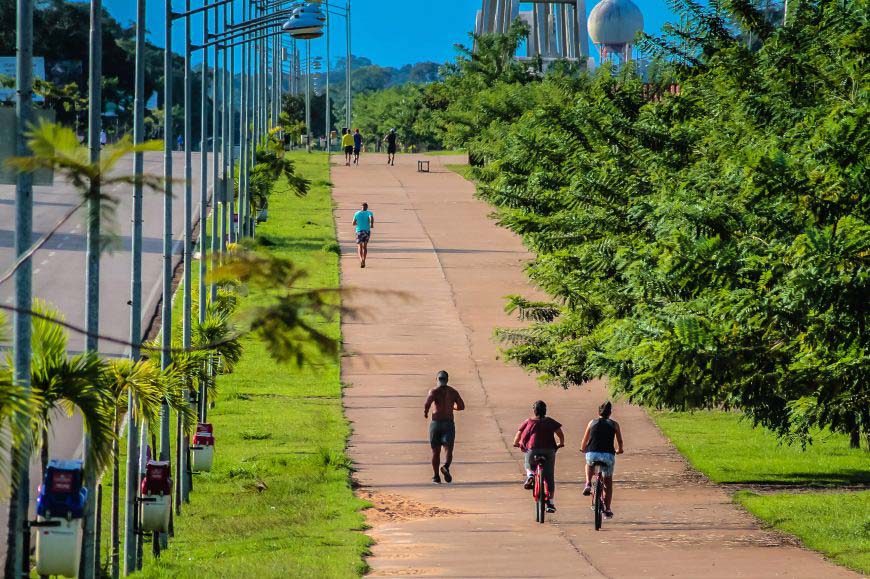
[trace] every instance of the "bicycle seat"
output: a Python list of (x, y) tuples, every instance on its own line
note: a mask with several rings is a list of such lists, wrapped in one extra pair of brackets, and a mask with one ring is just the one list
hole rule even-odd
[(544, 464), (547, 460), (547, 457), (544, 455), (539, 455), (537, 454), (533, 456), (533, 462)]

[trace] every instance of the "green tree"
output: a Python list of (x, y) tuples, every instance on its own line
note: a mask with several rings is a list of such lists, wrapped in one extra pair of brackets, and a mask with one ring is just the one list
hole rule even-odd
[[(866, 304), (870, 243), (867, 149), (870, 142), (870, 85), (864, 47), (870, 42), (866, 0), (802, 2), (790, 7), (789, 24), (776, 28), (749, 2), (726, 2), (702, 6), (688, 0), (677, 3), (693, 25), (678, 37), (648, 38), (642, 47), (656, 57), (670, 57), (679, 87), (678, 95), (644, 84), (628, 65), (616, 74), (605, 65), (596, 75), (551, 73), (540, 82), (498, 81), (511, 75), (483, 58), (480, 65), (463, 64), (446, 82), (475, 96), (450, 97), (443, 114), (446, 135), (467, 146), (485, 166), (477, 171), (481, 195), (500, 208), (500, 222), (520, 234), (536, 256), (527, 272), (553, 299), (538, 303), (516, 296), (508, 306), (532, 323), (526, 329), (501, 331), (509, 358), (565, 387), (606, 375), (613, 391), (643, 405), (680, 409), (716, 407), (740, 409), (755, 421), (781, 434), (807, 441), (814, 427), (870, 436)], [(468, 84), (467, 76), (492, 79), (488, 86)], [(746, 30), (753, 30), (754, 47), (742, 41)]]

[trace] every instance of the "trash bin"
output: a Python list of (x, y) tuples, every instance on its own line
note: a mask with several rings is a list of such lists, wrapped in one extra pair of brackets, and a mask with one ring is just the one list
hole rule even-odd
[(215, 442), (212, 425), (209, 423), (199, 423), (191, 447), (191, 468), (193, 472), (209, 472), (212, 468), (214, 457), (214, 448)]
[(83, 487), (83, 462), (78, 460), (51, 460), (46, 470), (43, 482), (38, 491), (37, 502), (37, 521), (34, 527), (36, 531), (36, 570), (38, 575), (54, 575), (70, 577), (76, 577), (79, 571), (82, 537), (82, 521), (89, 490)]
[(170, 516), (172, 504), (172, 491), (171, 466), (169, 461), (147, 461), (145, 476), (141, 484), (140, 512), (141, 530), (145, 532), (167, 532), (169, 528)]

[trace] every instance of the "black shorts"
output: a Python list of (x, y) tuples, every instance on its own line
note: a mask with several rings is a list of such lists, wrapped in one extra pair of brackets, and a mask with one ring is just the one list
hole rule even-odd
[(345, 146), (344, 149), (345, 154), (349, 154), (348, 155), (353, 153), (353, 146)]
[(357, 243), (359, 244), (368, 243), (370, 239), (371, 232), (366, 230), (362, 230), (357, 232)]
[(453, 420), (432, 420), (429, 427), (429, 434), (430, 444), (433, 450), (437, 450), (442, 446), (452, 447), (455, 440), (455, 424)]
[(355, 155), (359, 155), (361, 150), (362, 149), (358, 147), (354, 147), (353, 152)]
[(388, 149), (387, 150), (388, 154), (395, 154), (397, 149), (396, 145), (388, 145)]

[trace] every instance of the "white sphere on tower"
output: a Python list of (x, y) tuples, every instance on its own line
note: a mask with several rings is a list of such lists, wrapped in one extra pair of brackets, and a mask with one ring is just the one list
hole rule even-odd
[(588, 30), (590, 38), (599, 48), (602, 60), (613, 54), (619, 54), (623, 60), (630, 60), (633, 40), (637, 33), (643, 30), (643, 16), (637, 5), (631, 0), (602, 0), (591, 10), (588, 20)]

